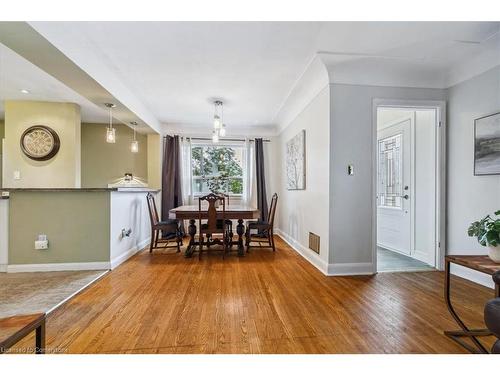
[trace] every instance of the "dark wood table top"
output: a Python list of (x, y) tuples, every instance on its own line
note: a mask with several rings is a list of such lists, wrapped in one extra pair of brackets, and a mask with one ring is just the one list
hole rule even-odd
[[(225, 219), (242, 219), (246, 220), (251, 219), (258, 219), (260, 216), (260, 212), (257, 208), (249, 206), (241, 205), (226, 205), (225, 210)], [(169, 211), (169, 218), (174, 219), (198, 219), (198, 214), (199, 208), (198, 204), (194, 205), (187, 205), (181, 206), (174, 208)], [(205, 209), (202, 213), (202, 218), (206, 218), (205, 216), (207, 212), (208, 205), (202, 205), (202, 210)], [(222, 216), (222, 206), (217, 209), (218, 215)]]
[(0, 319), (0, 347), (4, 348), (8, 348), (24, 337), (40, 325), (45, 319), (45, 313), (35, 313), (37, 314), (23, 315), (19, 315)]
[(491, 260), (488, 256), (466, 255), (447, 255), (445, 258), (447, 261), (481, 272), (491, 275), (496, 272), (500, 270), (500, 263), (496, 263)]

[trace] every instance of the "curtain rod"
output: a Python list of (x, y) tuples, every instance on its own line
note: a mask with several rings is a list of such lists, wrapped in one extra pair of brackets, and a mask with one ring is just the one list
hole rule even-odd
[[(181, 136), (179, 137), (188, 138), (192, 140), (213, 141), (212, 140), (212, 138), (196, 137)], [(240, 139), (232, 138), (234, 139), (228, 138), (223, 138), (225, 139), (220, 139), (220, 141), (226, 141), (233, 142), (237, 141), (239, 142), (243, 142), (246, 140), (244, 139)], [(263, 139), (263, 142), (271, 142), (271, 140), (269, 139)], [(254, 139), (249, 139), (249, 142), (254, 142)], [(164, 136), (165, 139), (168, 136)]]

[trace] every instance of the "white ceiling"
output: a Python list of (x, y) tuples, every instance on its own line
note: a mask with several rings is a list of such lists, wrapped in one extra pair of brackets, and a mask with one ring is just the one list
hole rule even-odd
[[(47, 101), (70, 102), (79, 104), (81, 108), (82, 121), (87, 122), (105, 123), (108, 119), (107, 112), (92, 103), (85, 98), (79, 95), (60, 82), (2, 44), (0, 44), (0, 119), (4, 119), (4, 100), (36, 100)], [(20, 91), (24, 89), (28, 90), (30, 94), (24, 94)]]
[(31, 22), (32, 26), (78, 65), (98, 81), (99, 69), (102, 76), (113, 75), (129, 89), (160, 122), (209, 126), (213, 111), (212, 101), (216, 98), (225, 101), (225, 120), (228, 125), (241, 127), (275, 125), (275, 119), (287, 97), (316, 52), (322, 52), (333, 59), (333, 66), (353, 62), (369, 57), (389, 59), (393, 65), (399, 61), (418, 66), (419, 70), (437, 75), (443, 75), (466, 60), (486, 50), (499, 47), (499, 23), (485, 22), (226, 22)]

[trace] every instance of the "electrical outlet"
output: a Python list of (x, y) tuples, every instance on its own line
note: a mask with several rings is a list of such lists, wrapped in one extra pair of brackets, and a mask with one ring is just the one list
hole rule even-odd
[(131, 228), (130, 227), (127, 231), (124, 227), (121, 232), (121, 238), (128, 237), (130, 237), (130, 235), (132, 232)]
[(21, 172), (19, 171), (15, 171), (14, 170), (13, 175), (14, 180), (20, 180), (21, 178)]
[(35, 243), (35, 249), (38, 250), (44, 250), (48, 249), (48, 240), (36, 240)]

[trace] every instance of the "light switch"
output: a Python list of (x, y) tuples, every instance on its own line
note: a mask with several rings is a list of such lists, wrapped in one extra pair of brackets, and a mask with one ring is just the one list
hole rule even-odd
[(354, 176), (354, 169), (353, 165), (348, 165), (347, 169), (348, 173), (348, 175), (352, 176), (353, 174)]
[(14, 171), (13, 176), (14, 180), (19, 180), (21, 179), (21, 175), (20, 171)]

